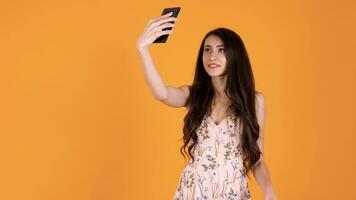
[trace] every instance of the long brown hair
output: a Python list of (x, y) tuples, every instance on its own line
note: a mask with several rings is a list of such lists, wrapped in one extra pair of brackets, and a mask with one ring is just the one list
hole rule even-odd
[(183, 139), (183, 145), (180, 149), (181, 154), (186, 158), (186, 155), (195, 161), (191, 151), (197, 143), (197, 135), (195, 131), (200, 125), (204, 117), (207, 113), (211, 113), (211, 107), (214, 94), (214, 89), (212, 85), (211, 78), (204, 69), (202, 58), (204, 48), (204, 44), (207, 37), (211, 35), (217, 36), (223, 41), (226, 60), (226, 72), (227, 78), (226, 83), (225, 92), (230, 101), (230, 105), (228, 108), (234, 115), (240, 118), (240, 122), (243, 128), (241, 136), (240, 144), (242, 148), (244, 169), (246, 174), (259, 159), (261, 153), (257, 141), (259, 137), (259, 126), (256, 115), (255, 102), (255, 97), (256, 93), (253, 73), (246, 49), (240, 36), (233, 31), (225, 28), (218, 28), (207, 33), (201, 43), (197, 59), (194, 80), (190, 88), (190, 94), (185, 105), (188, 111), (184, 118)]

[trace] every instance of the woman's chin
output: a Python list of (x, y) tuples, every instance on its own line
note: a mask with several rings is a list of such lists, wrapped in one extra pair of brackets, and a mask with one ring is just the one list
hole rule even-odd
[(205, 68), (206, 71), (209, 75), (210, 76), (212, 77), (219, 76), (223, 75), (223, 69), (220, 65), (220, 67), (211, 68), (209, 67)]
[(223, 72), (210, 72), (209, 74), (208, 72), (209, 76), (214, 77), (218, 77), (223, 75)]

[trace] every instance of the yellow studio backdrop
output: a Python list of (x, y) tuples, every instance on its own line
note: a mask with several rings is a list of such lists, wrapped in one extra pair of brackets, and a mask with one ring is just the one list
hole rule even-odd
[[(172, 198), (185, 164), (180, 152), (183, 122), (187, 110), (169, 107), (154, 99), (144, 79), (135, 45), (148, 20), (159, 16), (163, 8), (180, 6), (181, 10), (175, 31), (168, 39), (166, 44), (154, 44), (149, 48), (155, 65), (166, 85), (178, 86), (192, 83), (196, 59), (200, 42), (209, 30), (219, 27), (226, 27), (234, 30), (242, 37), (250, 57), (256, 81), (256, 89), (263, 92), (266, 98), (265, 156), (278, 197), (282, 200), (319, 199), (355, 199), (356, 162), (354, 156), (356, 149), (355, 135), (356, 131), (356, 63), (355, 59), (356, 43), (356, 3), (350, 0), (328, 1), (317, 0), (227, 1), (67, 1), (27, 1), (6, 0), (0, 2), (0, 93), (0, 200), (142, 200), (166, 200)], [(253, 199), (263, 199), (263, 193), (251, 175), (250, 186)]]

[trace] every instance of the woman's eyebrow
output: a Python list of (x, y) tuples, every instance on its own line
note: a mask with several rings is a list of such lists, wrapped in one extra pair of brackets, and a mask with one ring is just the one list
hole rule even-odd
[[(217, 45), (216, 46), (216, 47), (225, 46), (221, 44)], [(211, 47), (211, 45), (205, 45), (205, 47)]]

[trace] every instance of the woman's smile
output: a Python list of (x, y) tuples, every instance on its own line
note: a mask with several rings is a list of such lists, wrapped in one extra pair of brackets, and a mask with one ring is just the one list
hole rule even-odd
[(212, 63), (207, 65), (209, 66), (207, 67), (212, 68), (216, 68), (221, 66), (218, 64)]

